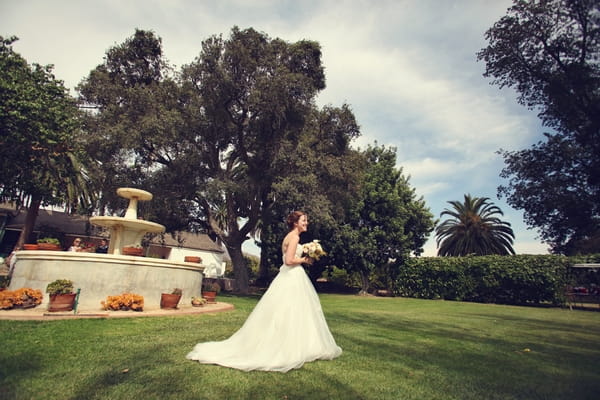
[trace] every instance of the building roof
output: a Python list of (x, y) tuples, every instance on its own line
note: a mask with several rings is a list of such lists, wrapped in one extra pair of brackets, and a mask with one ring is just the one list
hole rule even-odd
[[(34, 231), (39, 231), (46, 226), (72, 236), (101, 237), (108, 237), (108, 232), (103, 228), (92, 225), (89, 221), (89, 217), (85, 216), (69, 214), (64, 212), (45, 209), (40, 209), (35, 224)], [(224, 249), (213, 241), (212, 241), (208, 235), (188, 232), (174, 232), (175, 238), (172, 234), (168, 233), (155, 236), (150, 242), (153, 244), (170, 247), (181, 247), (191, 249), (222, 253), (224, 253)], [(26, 211), (21, 211), (16, 217), (10, 217), (4, 229), (11, 230), (21, 230), (25, 223)], [(15, 209), (3, 203), (0, 207), (0, 214), (14, 215)]]
[(155, 236), (149, 243), (169, 247), (178, 247), (224, 253), (223, 248), (210, 239), (209, 235), (187, 232), (174, 232), (175, 239), (171, 233), (166, 233)]

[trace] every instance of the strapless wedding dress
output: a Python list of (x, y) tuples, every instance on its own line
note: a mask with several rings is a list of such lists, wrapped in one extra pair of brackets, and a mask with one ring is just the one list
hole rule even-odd
[[(286, 372), (291, 369), (300, 368), (304, 363), (320, 359), (329, 360), (341, 355), (342, 350), (336, 343), (325, 320), (317, 293), (303, 268), (299, 265), (290, 266), (282, 265), (278, 274), (251, 313), (241, 328), (229, 338), (223, 341), (198, 343), (185, 358), (207, 364), (216, 364), (246, 371), (255, 370)], [(298, 258), (302, 252), (302, 248), (299, 244), (296, 253)]]

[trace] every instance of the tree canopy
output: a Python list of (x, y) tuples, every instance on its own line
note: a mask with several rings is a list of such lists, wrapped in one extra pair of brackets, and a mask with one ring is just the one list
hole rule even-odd
[(519, 95), (519, 103), (537, 111), (545, 126), (552, 128), (554, 132), (545, 134), (546, 138), (525, 151), (500, 151), (507, 163), (500, 176), (508, 179), (508, 184), (499, 187), (499, 196), (506, 196), (509, 204), (518, 209), (523, 209), (526, 223), (539, 230), (541, 238), (559, 253), (600, 252), (600, 4), (594, 0), (552, 0), (544, 1), (516, 0), (508, 12), (485, 33), (489, 45), (478, 53), (478, 58), (486, 63), (485, 77), (492, 77), (492, 84), (514, 88)]
[[(151, 32), (137, 30), (132, 38), (108, 51), (104, 63), (95, 68), (79, 87), (82, 102), (97, 109), (88, 114), (87, 127), (93, 134), (88, 146), (102, 170), (101, 175), (115, 187), (126, 179), (155, 193), (152, 210), (158, 220), (167, 222), (169, 229), (190, 228), (207, 232), (225, 243), (232, 258), (238, 291), (248, 291), (248, 281), (241, 246), (257, 229), (260, 221), (281, 195), (294, 197), (292, 190), (284, 191), (286, 174), (295, 173), (296, 158), (303, 157), (298, 149), (321, 128), (328, 130), (324, 138), (330, 141), (341, 140), (337, 150), (341, 156), (348, 148), (348, 143), (357, 133), (356, 125), (345, 124), (343, 118), (349, 111), (333, 109), (317, 110), (313, 99), (326, 85), (319, 44), (308, 40), (291, 43), (269, 37), (252, 29), (241, 30), (234, 26), (228, 40), (214, 35), (203, 42), (201, 52), (193, 62), (182, 67), (179, 74), (171, 74), (162, 56), (161, 41)], [(334, 122), (326, 125), (328, 115)]]
[[(362, 173), (363, 157), (359, 152), (350, 148), (351, 141), (359, 135), (359, 128), (353, 114), (347, 105), (338, 108), (327, 106), (320, 110), (314, 109), (309, 116), (299, 141), (286, 143), (275, 162), (278, 172), (269, 197), (270, 201), (263, 211), (256, 234), (257, 242), (261, 249), (261, 261), (259, 275), (259, 283), (269, 282), (269, 269), (281, 264), (281, 241), (288, 228), (285, 223), (285, 218), (292, 210), (301, 210), (307, 213), (310, 226), (309, 231), (300, 236), (303, 243), (315, 239), (320, 239), (326, 248), (330, 248), (332, 233), (345, 214), (345, 210), (354, 199), (359, 189), (359, 181)], [(323, 259), (309, 268), (309, 273), (314, 280), (320, 275), (327, 261)]]
[(88, 206), (92, 195), (88, 188), (85, 174), (81, 167), (82, 153), (80, 138), (80, 122), (75, 100), (71, 98), (61, 81), (56, 79), (52, 72), (52, 66), (42, 66), (38, 64), (28, 64), (26, 60), (13, 50), (11, 44), (18, 39), (14, 37), (6, 39), (0, 37), (0, 126), (0, 200), (27, 207), (28, 212), (25, 227), (17, 244), (17, 248), (27, 239), (33, 228), (39, 207), (45, 205), (67, 205), (70, 211), (76, 210), (79, 205)]
[(396, 156), (395, 149), (376, 146), (369, 146), (363, 153), (365, 165), (362, 178), (359, 182), (359, 192), (347, 209), (346, 214), (334, 232), (331, 253), (331, 263), (350, 272), (358, 273), (361, 278), (361, 293), (368, 293), (373, 275), (377, 271), (388, 278), (386, 285), (392, 285), (397, 274), (395, 268), (403, 263), (411, 253), (418, 255), (422, 253), (422, 248), (434, 226), (433, 216), (422, 198), (417, 198), (414, 189), (410, 187), (408, 178), (402, 174), (402, 170), (396, 168)]
[(510, 223), (501, 220), (497, 215), (503, 215), (502, 210), (491, 202), (487, 197), (480, 198), (465, 194), (463, 202), (455, 201), (447, 202), (452, 205), (452, 209), (445, 209), (440, 216), (448, 215), (450, 218), (442, 222), (436, 229), (436, 233), (438, 248), (438, 255), (442, 256), (493, 255), (502, 255), (515, 254), (513, 247), (514, 233), (510, 227)]

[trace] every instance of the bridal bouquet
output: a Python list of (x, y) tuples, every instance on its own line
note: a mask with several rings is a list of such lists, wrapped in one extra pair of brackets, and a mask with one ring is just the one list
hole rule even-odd
[(303, 245), (303, 255), (305, 255), (315, 260), (319, 260), (318, 259), (326, 254), (318, 240), (314, 240), (311, 242), (307, 243)]

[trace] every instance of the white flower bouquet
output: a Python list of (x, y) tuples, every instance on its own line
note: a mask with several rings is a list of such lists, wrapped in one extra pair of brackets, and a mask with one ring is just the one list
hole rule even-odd
[(326, 253), (323, 249), (319, 241), (320, 240), (314, 240), (311, 242), (307, 243), (303, 245), (303, 255), (304, 255), (313, 259), (316, 260), (326, 255)]

